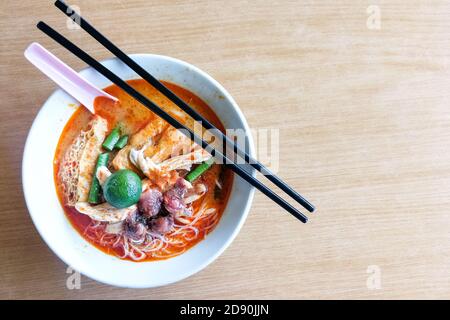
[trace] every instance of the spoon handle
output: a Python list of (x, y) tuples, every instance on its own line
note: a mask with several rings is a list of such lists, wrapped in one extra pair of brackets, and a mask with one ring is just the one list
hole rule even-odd
[(94, 106), (94, 102), (95, 98), (101, 96), (109, 98), (116, 102), (119, 100), (116, 97), (112, 96), (96, 87), (92, 84), (83, 78), (75, 71), (38, 43), (34, 42), (28, 46), (24, 53), (25, 57), (59, 86), (93, 113), (95, 113)]

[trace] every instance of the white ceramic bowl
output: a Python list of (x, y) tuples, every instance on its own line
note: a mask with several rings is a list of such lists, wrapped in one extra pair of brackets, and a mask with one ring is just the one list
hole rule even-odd
[[(121, 260), (113, 256), (105, 254), (91, 245), (80, 236), (67, 219), (58, 200), (53, 179), (53, 159), (58, 140), (65, 125), (75, 109), (69, 105), (78, 103), (62, 90), (57, 90), (47, 100), (36, 117), (30, 130), (25, 147), (22, 168), (23, 188), (28, 209), (35, 226), (46, 243), (64, 262), (83, 274), (98, 281), (116, 286), (138, 288), (157, 287), (181, 280), (203, 269), (223, 252), (236, 236), (247, 217), (253, 197), (254, 189), (239, 177), (235, 177), (230, 197), (223, 215), (217, 227), (202, 241), (182, 255), (167, 260), (152, 262), (134, 262)], [(204, 72), (185, 62), (164, 56), (144, 54), (131, 55), (140, 65), (159, 79), (168, 81), (181, 85), (201, 97), (217, 114), (226, 128), (242, 128), (246, 131), (251, 154), (254, 155), (254, 147), (249, 128), (243, 115), (236, 103), (226, 90), (216, 81)], [(124, 79), (138, 78), (136, 74), (117, 59), (112, 59), (101, 62), (108, 68)], [(110, 82), (90, 67), (79, 73), (100, 88), (108, 86)]]

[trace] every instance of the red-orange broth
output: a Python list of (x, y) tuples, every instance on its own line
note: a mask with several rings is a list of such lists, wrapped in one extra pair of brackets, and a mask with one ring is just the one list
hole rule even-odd
[[(198, 179), (194, 183), (204, 183), (207, 187), (207, 194), (209, 205), (215, 208), (217, 213), (213, 222), (207, 219), (198, 221), (195, 226), (198, 230), (198, 234), (184, 237), (180, 235), (174, 235), (177, 245), (169, 245), (163, 250), (149, 256), (139, 261), (148, 261), (166, 259), (181, 254), (202, 240), (217, 224), (224, 210), (230, 191), (233, 177), (230, 170), (221, 165), (215, 164)], [(59, 140), (54, 159), (54, 178), (59, 199), (67, 217), (72, 225), (84, 239), (105, 253), (115, 255), (131, 261), (130, 257), (122, 257), (124, 250), (120, 247), (114, 247), (111, 242), (107, 243), (99, 243), (97, 237), (102, 237), (101, 233), (87, 235), (86, 231), (93, 222), (89, 216), (79, 213), (74, 207), (67, 205), (62, 189), (62, 182), (59, 177), (59, 172), (63, 155), (79, 133), (84, 130), (93, 116), (85, 107), (80, 106), (74, 113), (66, 125)], [(110, 131), (119, 123), (127, 134), (132, 135), (138, 131), (157, 116), (127, 94), (115, 85), (103, 89), (108, 93), (118, 98), (121, 104), (114, 104), (105, 99), (97, 99), (95, 105), (96, 113), (108, 121), (108, 127)], [(216, 115), (206, 103), (193, 93), (177, 85), (167, 82), (163, 82), (166, 86), (208, 120), (224, 132), (224, 127)], [(190, 121), (185, 119), (186, 115), (180, 116), (179, 109), (170, 101), (145, 81), (140, 79), (126, 81), (133, 87), (142, 93), (174, 117), (185, 123)], [(193, 203), (194, 213), (200, 205), (198, 201)], [(220, 181), (221, 189), (217, 189), (217, 181)]]

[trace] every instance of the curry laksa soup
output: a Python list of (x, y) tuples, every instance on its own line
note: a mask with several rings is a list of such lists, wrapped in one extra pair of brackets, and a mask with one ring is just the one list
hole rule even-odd
[[(59, 141), (54, 160), (54, 173), (56, 188), (62, 207), (71, 223), (84, 239), (106, 253), (134, 261), (146, 261), (170, 258), (181, 254), (203, 239), (219, 222), (230, 192), (233, 177), (230, 171), (222, 165), (214, 164), (210, 154), (132, 98), (113, 84), (104, 90), (119, 99), (119, 104), (100, 97), (95, 100), (95, 116), (82, 106), (77, 109), (65, 127)], [(194, 125), (193, 120), (170, 101), (143, 80), (132, 80), (127, 82), (145, 95), (172, 116), (192, 129)], [(164, 83), (173, 91), (218, 128), (224, 130), (223, 126), (208, 105), (191, 92), (171, 83)]]

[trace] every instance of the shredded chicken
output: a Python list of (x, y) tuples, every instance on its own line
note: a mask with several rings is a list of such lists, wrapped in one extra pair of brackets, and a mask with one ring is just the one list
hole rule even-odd
[(190, 153), (170, 158), (164, 161), (158, 165), (161, 171), (165, 171), (165, 172), (179, 169), (190, 170), (192, 165), (206, 161), (210, 159), (211, 155), (203, 149), (199, 149)]
[(116, 223), (122, 221), (130, 214), (137, 210), (136, 204), (126, 208), (120, 209), (114, 207), (108, 203), (104, 203), (94, 206), (86, 202), (78, 202), (75, 206), (76, 210), (83, 214), (87, 215), (94, 220), (103, 222)]
[(199, 199), (207, 192), (207, 188), (204, 184), (200, 183), (197, 183), (193, 188), (189, 189), (187, 193), (183, 199), (184, 203), (187, 204), (193, 203), (195, 201)]
[(164, 185), (168, 184), (172, 185), (178, 179), (178, 175), (175, 170), (183, 169), (185, 170), (189, 170), (193, 164), (200, 163), (211, 158), (211, 155), (202, 149), (199, 149), (190, 153), (170, 158), (160, 163), (155, 163), (154, 158), (145, 157), (143, 148), (140, 150), (132, 149), (130, 153), (130, 160), (135, 166), (141, 170), (143, 174), (163, 189), (165, 189)]
[(111, 234), (119, 234), (122, 232), (123, 228), (123, 221), (119, 221), (121, 222), (113, 223), (108, 223), (105, 229), (105, 232)]
[(105, 166), (101, 166), (97, 169), (96, 174), (96, 176), (98, 180), (100, 185), (103, 187), (104, 183), (105, 183), (109, 176), (113, 175), (112, 174), (109, 169)]

